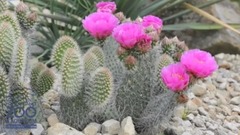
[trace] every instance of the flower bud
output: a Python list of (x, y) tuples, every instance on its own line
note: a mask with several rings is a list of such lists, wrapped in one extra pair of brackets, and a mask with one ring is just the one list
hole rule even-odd
[(137, 62), (137, 60), (134, 56), (130, 55), (126, 57), (124, 61), (125, 65), (127, 68), (128, 69), (133, 69), (135, 66)]
[(118, 18), (118, 20), (122, 22), (123, 21), (126, 19), (125, 14), (124, 16), (123, 12), (119, 12), (114, 15)]

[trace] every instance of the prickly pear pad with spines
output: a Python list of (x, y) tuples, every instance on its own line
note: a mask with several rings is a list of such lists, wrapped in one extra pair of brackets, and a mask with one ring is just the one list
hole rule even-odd
[(63, 36), (59, 38), (57, 42), (56, 42), (52, 51), (51, 59), (54, 66), (59, 70), (61, 69), (61, 67), (64, 55), (68, 48), (73, 48), (79, 52), (80, 54), (80, 50), (77, 43), (72, 37), (67, 36)]
[(14, 14), (9, 11), (5, 11), (4, 13), (0, 15), (0, 23), (5, 22), (7, 22), (11, 24), (14, 30), (14, 35), (16, 35), (12, 38), (15, 38), (17, 41), (19, 37), (20, 39), (21, 33), (21, 31), (20, 26)]
[(31, 72), (30, 83), (31, 87), (35, 92), (38, 88), (37, 84), (38, 82), (37, 83), (38, 79), (38, 78), (42, 72), (46, 70), (47, 67), (43, 64), (43, 63), (39, 62), (32, 68)]
[(93, 72), (98, 68), (101, 67), (100, 61), (99, 60), (96, 55), (90, 52), (86, 52), (88, 53), (84, 54), (84, 59), (83, 57), (84, 61), (84, 67), (86, 74), (89, 74)]
[(38, 96), (41, 96), (53, 87), (53, 84), (55, 79), (55, 75), (51, 69), (46, 69), (46, 70), (42, 72), (39, 76), (37, 80), (37, 88), (36, 92)]
[(0, 0), (0, 13), (6, 11), (8, 9), (7, 4), (7, 0)]
[(79, 52), (80, 51), (73, 48), (68, 48), (64, 56), (62, 64), (60, 73), (61, 75), (61, 91), (64, 96), (69, 97), (77, 96), (78, 93), (81, 92), (81, 87), (82, 85), (84, 68), (83, 61)]
[(93, 108), (96, 107), (102, 107), (104, 106), (110, 101), (114, 86), (113, 82), (113, 78), (111, 73), (109, 69), (104, 67), (100, 67), (93, 73), (90, 79), (89, 87), (87, 89), (85, 93), (85, 101), (87, 104), (88, 105)]
[(16, 43), (16, 41), (13, 29), (10, 23), (8, 22), (2, 22), (0, 25), (0, 63), (1, 63), (7, 68), (9, 68), (11, 63), (12, 56), (14, 47)]
[(102, 49), (98, 46), (94, 46), (92, 47), (87, 51), (90, 52), (91, 52), (96, 55), (99, 62), (100, 66), (104, 66), (105, 60), (105, 58), (103, 57), (105, 57)]
[(10, 69), (10, 80), (17, 82), (20, 81), (20, 82), (24, 82), (25, 72), (27, 60), (27, 49), (28, 51), (27, 43), (24, 38), (20, 38), (18, 41), (18, 43), (14, 50), (13, 54), (12, 63)]
[(9, 86), (9, 82), (6, 72), (2, 69), (4, 68), (0, 67), (0, 117), (4, 116), (5, 112), (6, 114), (7, 104), (7, 99), (9, 96), (9, 92), (10, 88)]

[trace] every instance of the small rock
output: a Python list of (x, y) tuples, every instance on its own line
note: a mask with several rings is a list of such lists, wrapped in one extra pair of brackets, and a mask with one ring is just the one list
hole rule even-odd
[(194, 85), (192, 88), (192, 92), (193, 92), (195, 96), (202, 96), (206, 93), (206, 89), (203, 87), (199, 85)]
[(48, 129), (47, 131), (48, 135), (84, 135), (83, 133), (69, 126), (62, 123), (58, 123), (53, 126), (49, 128)]
[(203, 119), (199, 117), (195, 117), (197, 118), (193, 119), (193, 123), (198, 127), (205, 127), (204, 123), (205, 123)]
[(187, 114), (187, 119), (192, 121), (194, 119), (194, 115), (193, 114), (189, 114), (188, 116)]
[(190, 100), (186, 103), (186, 107), (190, 112), (193, 111), (197, 110), (198, 106), (191, 100)]
[(97, 123), (93, 122), (93, 123), (88, 124), (83, 131), (85, 135), (96, 135), (98, 131), (99, 132), (101, 128), (101, 125)]
[(214, 132), (210, 131), (204, 131), (204, 135), (215, 135)]
[(231, 104), (238, 105), (240, 104), (240, 96), (236, 97), (233, 97), (230, 101)]
[(202, 106), (202, 100), (200, 98), (196, 97), (192, 99), (192, 102), (196, 104), (198, 107), (201, 106)]
[(185, 111), (185, 110), (184, 106), (180, 105), (181, 106), (177, 106), (174, 111), (174, 116), (176, 117), (180, 117), (180, 119), (183, 115)]
[(120, 122), (113, 119), (105, 121), (102, 125), (102, 133), (117, 134), (119, 133), (120, 127)]
[(131, 117), (130, 116), (126, 117), (125, 119), (123, 119), (121, 123), (121, 127), (119, 135), (135, 135), (136, 133), (134, 125)]
[(233, 111), (238, 113), (239, 115), (240, 113), (240, 107), (236, 106), (234, 107), (233, 107), (232, 111), (233, 109)]
[(199, 107), (198, 110), (200, 115), (208, 116), (208, 112), (202, 107)]
[(190, 121), (188, 120), (184, 121), (180, 124), (184, 127), (191, 127), (192, 125)]
[(60, 110), (60, 106), (58, 105), (53, 105), (52, 104), (51, 109), (57, 112), (61, 111)]
[(227, 86), (227, 82), (224, 82), (219, 85), (219, 89), (224, 90), (225, 90)]
[(188, 132), (185, 132), (181, 135), (192, 135), (192, 134)]
[(31, 131), (32, 135), (41, 135), (41, 134), (44, 130), (43, 126), (41, 124), (37, 123), (36, 125), (37, 127), (33, 129), (31, 129)]
[(233, 123), (227, 122), (225, 122), (223, 126), (224, 127), (231, 130), (232, 131), (238, 131), (237, 125)]
[(215, 54), (215, 58), (219, 60), (222, 60), (224, 58), (225, 54), (224, 53), (220, 53), (216, 55)]
[(55, 124), (59, 122), (59, 121), (56, 114), (51, 114), (47, 119), (48, 122), (50, 126), (54, 126)]

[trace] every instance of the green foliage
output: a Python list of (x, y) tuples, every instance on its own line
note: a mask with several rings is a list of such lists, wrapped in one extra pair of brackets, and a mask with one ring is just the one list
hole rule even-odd
[(0, 56), (0, 64), (1, 62), (3, 66), (4, 65), (7, 68), (9, 68), (11, 63), (12, 53), (13, 53), (13, 49), (16, 43), (16, 41), (13, 28), (12, 29), (12, 25), (7, 22), (2, 22), (0, 25), (0, 49), (1, 47)]
[(89, 83), (89, 88), (87, 88), (84, 99), (85, 97), (87, 104), (87, 105), (94, 108), (95, 107), (102, 107), (106, 105), (109, 101), (113, 92), (113, 78), (111, 73), (109, 69), (108, 68), (100, 67), (102, 68), (98, 68), (93, 74)]
[(6, 73), (0, 66), (0, 117), (4, 116), (5, 112), (6, 114), (7, 104), (7, 100), (10, 88), (9, 87), (9, 81)]
[[(52, 46), (56, 41), (57, 39), (63, 35), (67, 35), (73, 37), (79, 44), (80, 48), (85, 49), (91, 46), (94, 41), (83, 29), (81, 21), (85, 16), (92, 12), (96, 10), (95, 5), (100, 0), (73, 0), (69, 1), (47, 0), (23, 0), (25, 2), (33, 5), (39, 9), (38, 15), (41, 16), (41, 20), (39, 20), (39, 27), (36, 28), (42, 35), (43, 39), (37, 39), (36, 44), (44, 50), (52, 50)], [(191, 13), (191, 10), (185, 8), (183, 5), (184, 2), (193, 2), (189, 0), (157, 0), (153, 1), (141, 0), (115, 0), (117, 7), (117, 11), (122, 11), (127, 17), (136, 18), (139, 16), (144, 16), (148, 14), (155, 14), (159, 16), (164, 20), (164, 24), (167, 28), (163, 30), (179, 30), (179, 26), (176, 28), (174, 23), (176, 19), (182, 19), (181, 17), (186, 14)], [(201, 5), (196, 5), (196, 7), (203, 8), (223, 0), (211, 0)], [(35, 54), (42, 56), (41, 60), (48, 60), (50, 55), (49, 51), (47, 53), (39, 54)], [(191, 27), (191, 24), (184, 27), (180, 30), (188, 29), (196, 29), (196, 26)], [(209, 26), (204, 26), (205, 29), (209, 28)], [(50, 13), (42, 12), (48, 10)]]
[(62, 64), (62, 60), (67, 49), (69, 48), (73, 48), (77, 50), (78, 51), (79, 51), (77, 42), (75, 40), (68, 36), (62, 36), (62, 37), (58, 39), (58, 40), (55, 44), (53, 49), (52, 52), (51, 58), (54, 66), (55, 66), (59, 71)]

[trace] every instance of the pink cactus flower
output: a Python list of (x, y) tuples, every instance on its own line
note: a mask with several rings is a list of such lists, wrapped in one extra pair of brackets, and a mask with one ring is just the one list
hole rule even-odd
[(105, 2), (101, 1), (103, 2), (99, 2), (96, 4), (97, 10), (97, 12), (103, 12), (114, 13), (116, 10), (117, 9), (116, 6), (115, 2)]
[(118, 25), (119, 21), (114, 15), (110, 13), (100, 12), (96, 12), (89, 15), (82, 21), (84, 29), (90, 33), (90, 35), (100, 40), (104, 39), (109, 36), (110, 36), (114, 28)]
[(163, 21), (158, 17), (152, 15), (148, 15), (144, 17), (143, 16), (142, 25), (146, 28), (147, 28), (151, 26), (157, 31), (160, 32), (163, 26)]
[(112, 35), (115, 40), (124, 48), (126, 49), (130, 49), (134, 48), (137, 44), (142, 35), (144, 35), (145, 34), (142, 26), (136, 23), (128, 22), (126, 23), (124, 23), (120, 25), (115, 28), (114, 29)]
[(181, 63), (185, 66), (188, 71), (197, 77), (201, 77), (200, 78), (209, 76), (210, 75), (216, 70), (218, 69), (218, 66), (214, 58), (215, 57), (212, 57), (210, 53), (197, 49), (192, 49), (194, 50), (190, 50), (183, 53), (181, 57)]
[(167, 87), (168, 88), (172, 91), (175, 92), (180, 92), (186, 89), (189, 83), (190, 77), (187, 73), (186, 68), (180, 63), (174, 63), (176, 64), (171, 64), (165, 67), (161, 70), (161, 76), (162, 80)]

